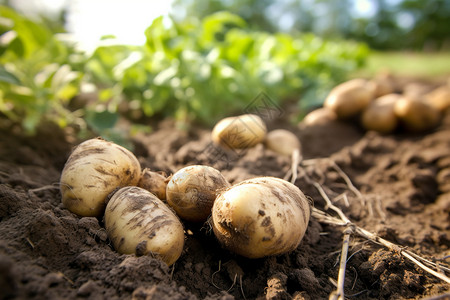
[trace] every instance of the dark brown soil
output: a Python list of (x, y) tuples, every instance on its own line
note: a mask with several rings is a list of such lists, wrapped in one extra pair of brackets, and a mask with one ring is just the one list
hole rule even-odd
[[(304, 240), (295, 251), (281, 256), (252, 260), (237, 256), (221, 248), (208, 225), (185, 223), (186, 241), (183, 254), (172, 268), (149, 256), (118, 255), (110, 244), (101, 219), (77, 216), (62, 207), (58, 185), (61, 170), (74, 144), (58, 129), (47, 126), (34, 137), (23, 137), (10, 128), (0, 131), (0, 299), (202, 299), (327, 299), (335, 289), (333, 281), (337, 279), (343, 227), (323, 224), (312, 217)], [(385, 136), (360, 130), (355, 124), (338, 122), (315, 128), (295, 128), (279, 118), (268, 124), (270, 128), (286, 128), (296, 133), (302, 142), (304, 160), (329, 157), (344, 171), (363, 195), (363, 201), (350, 191), (342, 178), (330, 164), (319, 160), (303, 170), (323, 185), (331, 198), (346, 192), (348, 202), (338, 197), (335, 203), (358, 225), (431, 261), (449, 265), (450, 243), (450, 113), (439, 127), (426, 133), (410, 134), (399, 132)], [(143, 166), (170, 174), (187, 165), (206, 164), (218, 168), (231, 183), (262, 175), (284, 177), (289, 170), (290, 159), (276, 154), (259, 145), (251, 149), (224, 156), (212, 147), (209, 129), (199, 128), (181, 132), (171, 121), (164, 121), (154, 128), (153, 133), (136, 137), (134, 151)], [(424, 271), (402, 255), (352, 234), (346, 272), (345, 291), (347, 299), (418, 299), (450, 293), (450, 285)], [(315, 188), (300, 176), (296, 183), (313, 201), (317, 208), (324, 209), (325, 203)]]

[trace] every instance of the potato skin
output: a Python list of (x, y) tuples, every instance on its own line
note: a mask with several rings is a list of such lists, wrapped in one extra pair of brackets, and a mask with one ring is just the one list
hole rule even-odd
[(97, 217), (102, 215), (105, 207), (105, 200), (112, 191), (120, 187), (137, 184), (139, 180), (141, 172), (141, 168), (137, 159), (132, 152), (123, 147), (100, 138), (96, 138), (87, 140), (77, 146), (70, 155), (65, 165), (61, 175), (60, 184), (60, 188), (62, 196), (62, 202), (67, 209), (76, 214), (82, 216), (86, 216)]
[(181, 169), (175, 173), (167, 184), (166, 193), (167, 202), (181, 218), (188, 221), (197, 222), (206, 221), (211, 212), (214, 201), (219, 193), (230, 186), (228, 182), (218, 170), (212, 167), (201, 165), (193, 165)]
[(373, 87), (364, 79), (354, 79), (340, 84), (332, 89), (326, 99), (325, 98), (324, 106), (334, 111), (339, 119), (346, 119), (357, 115), (369, 104), (373, 97), (374, 93)]
[(367, 130), (373, 130), (383, 134), (387, 134), (393, 132), (396, 128), (398, 124), (398, 119), (394, 112), (395, 102), (402, 97), (398, 94), (387, 94), (376, 99), (372, 101), (366, 109), (362, 112), (361, 119), (362, 126)]
[(138, 186), (145, 189), (149, 191), (155, 195), (161, 200), (166, 200), (166, 190), (167, 184), (169, 180), (163, 172), (154, 172), (147, 168), (142, 171), (141, 177), (137, 185)]
[(439, 110), (423, 100), (423, 98), (419, 97), (407, 96), (405, 95), (398, 100), (397, 99), (394, 109), (395, 113), (407, 130), (414, 132), (418, 132), (428, 130), (434, 127), (440, 122), (441, 114)]
[(374, 97), (377, 98), (381, 97), (385, 95), (391, 94), (395, 92), (395, 80), (392, 75), (388, 73), (382, 72), (383, 73), (379, 73), (376, 77), (369, 81), (369, 85), (373, 88)]
[(267, 148), (273, 151), (287, 156), (291, 156), (295, 149), (301, 151), (301, 146), (299, 140), (295, 134), (287, 130), (283, 129), (278, 129), (270, 131), (266, 136), (265, 143)]
[(300, 243), (306, 231), (310, 216), (310, 205), (305, 195), (294, 185), (284, 180), (273, 177), (260, 177), (247, 180), (237, 184), (219, 195), (214, 203), (212, 214), (212, 224), (213, 230), (218, 240), (223, 246), (231, 251), (248, 258), (259, 258), (267, 256), (282, 254), (296, 249)]
[(159, 199), (155, 195), (144, 189), (130, 186), (122, 188), (115, 193), (109, 201), (106, 207), (104, 219), (108, 236), (117, 252), (124, 254), (149, 255), (156, 255), (162, 259), (168, 266), (172, 265), (181, 255), (184, 245), (184, 233), (183, 226), (176, 215)]
[(213, 129), (211, 136), (214, 143), (228, 149), (241, 149), (250, 148), (263, 141), (267, 132), (266, 126), (262, 119), (258, 116), (253, 114), (245, 114), (238, 116), (225, 118), (218, 122)]
[(337, 120), (337, 116), (335, 112), (329, 108), (325, 107), (321, 107), (310, 112), (306, 115), (300, 124), (302, 125), (309, 126), (313, 126), (324, 125), (326, 124)]
[(450, 85), (444, 85), (435, 89), (429, 93), (425, 95), (425, 101), (440, 111), (443, 112), (450, 107)]

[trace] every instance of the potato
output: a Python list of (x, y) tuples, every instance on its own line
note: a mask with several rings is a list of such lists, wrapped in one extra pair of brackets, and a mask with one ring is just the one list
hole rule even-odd
[(266, 137), (265, 146), (269, 149), (277, 153), (287, 156), (291, 156), (291, 165), (292, 177), (291, 182), (295, 183), (298, 173), (298, 165), (302, 159), (301, 146), (300, 142), (296, 135), (289, 131), (284, 129), (278, 129), (269, 132)]
[(450, 86), (444, 85), (437, 88), (425, 95), (425, 101), (437, 109), (442, 112), (449, 108), (450, 106)]
[(212, 139), (214, 143), (228, 149), (241, 149), (250, 148), (263, 141), (265, 137), (267, 130), (266, 126), (262, 119), (258, 116), (253, 114), (246, 114), (235, 117), (230, 117), (223, 119), (216, 124), (212, 131)]
[(199, 165), (194, 165), (183, 168), (176, 172), (167, 184), (166, 192), (167, 202), (181, 218), (188, 221), (197, 222), (206, 221), (208, 217), (211, 213), (211, 209), (218, 193), (230, 186), (228, 182), (218, 170), (209, 166)]
[(296, 150), (300, 152), (301, 148), (300, 142), (296, 135), (289, 131), (284, 129), (277, 129), (269, 132), (267, 135), (264, 143), (267, 148), (282, 155), (291, 156), (294, 151)]
[(396, 101), (402, 96), (398, 94), (389, 94), (378, 98), (371, 102), (367, 108), (362, 112), (361, 121), (363, 127), (367, 130), (373, 130), (378, 132), (384, 134), (390, 133), (395, 130), (398, 124), (398, 119), (394, 112), (394, 108)]
[(376, 99), (382, 96), (394, 93), (395, 89), (395, 85), (394, 78), (388, 73), (383, 73), (385, 72), (378, 74), (375, 78), (369, 81), (369, 84), (372, 85), (373, 91), (373, 95)]
[(423, 98), (403, 95), (400, 99), (398, 99), (395, 104), (394, 111), (398, 118), (402, 122), (406, 129), (415, 132), (422, 131), (430, 129), (434, 127), (439, 123), (441, 115), (439, 111), (434, 107), (428, 103), (422, 100)]
[(261, 177), (247, 180), (233, 186), (219, 195), (214, 203), (212, 211), (212, 226), (216, 237), (223, 246), (231, 251), (248, 258), (259, 258), (267, 256), (282, 254), (296, 249), (300, 243), (306, 231), (310, 216), (310, 206), (308, 200), (301, 190), (294, 185), (284, 180), (273, 177)]
[(113, 194), (106, 207), (104, 219), (107, 233), (116, 251), (122, 254), (153, 255), (158, 257), (170, 266), (180, 257), (184, 246), (184, 231), (183, 226), (178, 218), (172, 211), (172, 210), (153, 194), (142, 188), (129, 186), (122, 188)]
[(337, 120), (337, 116), (335, 112), (332, 110), (326, 107), (322, 107), (314, 110), (308, 113), (304, 118), (301, 123), (302, 125), (311, 126), (323, 125), (331, 122)]
[(432, 91), (433, 88), (428, 84), (420, 82), (409, 82), (404, 85), (403, 90), (403, 95), (410, 97), (416, 97), (423, 96), (427, 94)]
[(166, 190), (167, 184), (169, 180), (166, 176), (164, 172), (154, 172), (147, 168), (142, 171), (141, 177), (137, 185), (137, 186), (145, 189), (156, 195), (159, 199), (164, 200), (166, 199)]
[(132, 152), (118, 145), (100, 138), (94, 138), (86, 141), (80, 144), (73, 150), (66, 163), (62, 172), (60, 182), (60, 188), (62, 196), (62, 202), (66, 208), (77, 215), (97, 217), (102, 215), (105, 207), (105, 200), (108, 195), (117, 188), (137, 184), (141, 174), (141, 168), (139, 162)]
[(374, 90), (367, 80), (361, 79), (354, 79), (343, 83), (333, 88), (325, 100), (324, 106), (335, 112), (339, 119), (346, 119), (354, 116), (358, 114), (369, 104), (373, 97)]

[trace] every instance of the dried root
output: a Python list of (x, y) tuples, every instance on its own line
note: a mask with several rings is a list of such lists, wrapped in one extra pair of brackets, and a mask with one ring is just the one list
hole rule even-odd
[[(312, 217), (316, 218), (319, 222), (337, 226), (345, 226), (343, 233), (343, 242), (341, 251), (338, 278), (337, 282), (331, 279), (336, 287), (336, 290), (330, 295), (330, 299), (337, 300), (345, 299), (344, 284), (346, 267), (350, 237), (353, 233), (370, 241), (384, 246), (391, 250), (400, 254), (430, 274), (450, 284), (450, 279), (446, 273), (450, 273), (450, 268), (441, 264), (446, 258), (434, 262), (426, 259), (410, 251), (405, 248), (388, 241), (354, 224), (344, 213), (341, 209), (332, 202), (328, 194), (335, 193), (321, 184), (325, 181), (323, 175), (319, 177), (320, 181), (313, 180), (307, 173), (312, 173), (300, 168), (301, 176), (310, 184), (315, 187), (325, 202), (325, 210), (331, 209), (340, 217), (336, 217), (315, 207), (312, 208)], [(314, 167), (313, 173), (317, 174), (317, 163), (324, 162), (330, 167), (335, 170), (344, 181), (347, 188), (350, 191), (358, 198), (362, 205), (368, 208), (369, 216), (373, 216), (374, 208), (368, 204), (361, 192), (354, 186), (347, 174), (333, 161), (328, 158), (323, 159), (314, 159), (301, 161), (300, 164), (305, 168)], [(387, 218), (381, 207), (381, 196), (376, 196), (375, 200), (375, 210), (382, 219)], [(337, 200), (344, 200), (344, 205), (349, 206), (349, 204), (346, 193), (333, 197)], [(288, 179), (292, 174), (292, 179), (297, 178), (292, 172), (296, 172), (293, 166), (286, 176)]]
[[(244, 273), (242, 269), (234, 260), (231, 260), (223, 264), (228, 275), (231, 280), (233, 280), (232, 284), (227, 290), (228, 293), (236, 284), (238, 279), (239, 279), (239, 284), (241, 293), (244, 300), (246, 299), (245, 292), (244, 294), (242, 279), (244, 275)], [(220, 290), (224, 290), (214, 283), (214, 276), (221, 271), (221, 268), (222, 264), (220, 260), (219, 262), (219, 266), (218, 270), (213, 273), (211, 277), (211, 282), (213, 286)]]

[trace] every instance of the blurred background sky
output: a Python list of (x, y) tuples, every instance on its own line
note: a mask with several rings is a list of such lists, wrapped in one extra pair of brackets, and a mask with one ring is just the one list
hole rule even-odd
[(170, 11), (173, 0), (158, 1), (138, 0), (30, 0), (13, 0), (9, 3), (15, 8), (29, 16), (40, 14), (49, 14), (53, 17), (57, 17), (61, 11), (65, 10), (65, 16), (66, 28), (69, 33), (73, 34), (73, 38), (81, 44), (82, 48), (93, 49), (103, 35), (114, 35), (119, 43), (130, 44), (143, 44), (145, 41), (144, 31), (151, 23), (153, 19), (161, 15), (167, 15)]
[(103, 35), (114, 35), (119, 43), (130, 44), (143, 44), (145, 40), (144, 31), (157, 16), (170, 14), (179, 19), (190, 17), (202, 17), (219, 10), (228, 10), (241, 16), (249, 23), (250, 27), (267, 31), (302, 32), (311, 32), (326, 37), (349, 38), (367, 42), (372, 48), (385, 49), (445, 50), (450, 48), (450, 0), (343, 0), (339, 1), (329, 0), (213, 0), (167, 0), (163, 1), (145, 0), (4, 0), (7, 4), (29, 15), (45, 14), (54, 18), (63, 18), (66, 30), (86, 49), (92, 49)]

